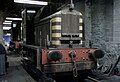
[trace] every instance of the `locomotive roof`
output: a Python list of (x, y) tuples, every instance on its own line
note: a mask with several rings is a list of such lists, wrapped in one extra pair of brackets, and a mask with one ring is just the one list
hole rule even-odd
[(53, 17), (57, 15), (64, 14), (69, 14), (78, 15), (82, 16), (82, 13), (78, 11), (74, 10), (70, 11), (67, 7), (66, 9), (63, 9), (53, 14), (42, 19), (39, 21), (44, 21), (45, 20)]

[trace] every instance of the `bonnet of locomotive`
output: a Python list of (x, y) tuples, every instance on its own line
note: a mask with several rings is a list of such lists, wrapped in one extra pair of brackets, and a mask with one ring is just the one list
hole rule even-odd
[(39, 45), (43, 47), (46, 47), (47, 44), (49, 47), (68, 47), (70, 45), (75, 46), (79, 46), (79, 47), (83, 45), (84, 37), (83, 39), (84, 35), (83, 20), (82, 15), (81, 13), (75, 10), (70, 11), (70, 10), (66, 8), (67, 9), (62, 9), (62, 10), (55, 13), (43, 19), (40, 19), (39, 17), (39, 13), (36, 17), (35, 20), (36, 38), (35, 36), (36, 40), (36, 45)]
[(70, 45), (75, 46), (79, 46), (83, 45), (84, 36), (83, 21), (82, 14), (79, 12), (75, 10), (70, 11), (69, 9), (65, 9), (63, 10), (62, 10), (58, 12), (53, 16), (52, 17), (50, 21), (50, 27), (51, 31), (50, 36), (51, 34), (51, 44), (54, 46), (62, 46), (62, 47)]

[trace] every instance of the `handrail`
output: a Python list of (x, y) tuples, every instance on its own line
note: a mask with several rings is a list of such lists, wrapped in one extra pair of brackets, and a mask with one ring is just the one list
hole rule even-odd
[(28, 48), (29, 49), (33, 49), (37, 51), (36, 56), (37, 54), (37, 68), (40, 69), (41, 69), (40, 64), (41, 66), (40, 61), (41, 61), (40, 58), (41, 58), (40, 53), (40, 46), (29, 45), (27, 44), (22, 44), (23, 46)]
[(33, 49), (40, 49), (40, 46), (31, 45), (25, 44), (21, 44), (25, 47), (27, 47)]

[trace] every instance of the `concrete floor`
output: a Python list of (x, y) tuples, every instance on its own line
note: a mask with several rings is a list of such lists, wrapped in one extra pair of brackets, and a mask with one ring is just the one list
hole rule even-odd
[[(13, 53), (11, 54), (6, 55), (8, 56), (9, 68), (7, 70), (7, 74), (3, 76), (0, 76), (0, 82), (36, 82), (26, 71), (22, 68), (21, 64), (20, 60), (21, 62), (21, 57), (20, 57), (16, 54)], [(100, 80), (100, 82), (120, 82), (120, 76), (113, 76), (105, 80)], [(93, 81), (89, 81), (87, 82), (91, 82)]]
[(0, 77), (0, 82), (37, 82), (35, 80), (31, 78), (31, 77), (22, 67), (20, 63), (21, 57), (20, 57), (16, 54), (12, 54), (14, 53), (8, 55), (9, 67), (7, 70), (7, 74), (3, 76)]

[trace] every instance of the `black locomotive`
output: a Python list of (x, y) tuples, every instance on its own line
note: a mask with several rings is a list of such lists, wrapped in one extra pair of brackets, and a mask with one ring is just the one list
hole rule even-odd
[(41, 19), (38, 17), (40, 17), (38, 13), (35, 17), (34, 23), (35, 33), (34, 31), (35, 37), (35, 45), (28, 45), (24, 44), (23, 46), (23, 50), (26, 52), (25, 55), (27, 58), (27, 60), (29, 60), (41, 71), (46, 74), (54, 75), (55, 76), (63, 74), (71, 74), (75, 77), (76, 77), (81, 73), (86, 73), (85, 75), (89, 73), (91, 70), (96, 68), (97, 67), (96, 63), (96, 58), (102, 58), (104, 54), (105, 53), (101, 50), (93, 48), (85, 48), (84, 45), (84, 26), (83, 17), (81, 13), (75, 10), (69, 8), (65, 8), (45, 18)]

